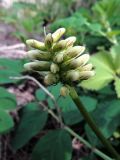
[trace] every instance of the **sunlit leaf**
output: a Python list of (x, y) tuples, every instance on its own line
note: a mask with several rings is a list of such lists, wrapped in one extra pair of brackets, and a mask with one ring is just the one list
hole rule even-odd
[(105, 52), (106, 53), (102, 52), (101, 52), (96, 54), (91, 57), (91, 63), (92, 61), (94, 68), (95, 66), (95, 71), (96, 75), (91, 78), (87, 80), (85, 80), (79, 85), (82, 86), (84, 88), (94, 90), (98, 90), (104, 87), (114, 79), (115, 72), (114, 70), (114, 66), (113, 64), (111, 55)]
[(114, 84), (117, 95), (118, 98), (120, 98), (120, 78), (116, 78)]

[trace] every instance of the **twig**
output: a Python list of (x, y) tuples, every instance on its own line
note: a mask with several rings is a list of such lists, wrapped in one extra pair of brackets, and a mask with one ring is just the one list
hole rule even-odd
[(61, 129), (63, 126), (62, 117), (60, 111), (59, 106), (58, 106), (55, 98), (43, 85), (33, 77), (26, 75), (28, 76), (14, 77), (8, 77), (11, 79), (18, 79), (18, 80), (22, 79), (20, 80), (24, 79), (28, 79), (34, 81), (39, 87), (41, 89), (50, 97), (53, 102), (54, 105), (57, 112), (59, 118), (61, 122), (60, 125), (61, 123)]
[[(68, 126), (64, 125), (64, 129), (68, 132), (73, 136), (78, 139), (90, 149), (97, 155), (105, 160), (115, 160), (111, 158), (106, 155), (96, 148), (92, 148), (94, 147), (88, 142), (76, 133), (70, 128)], [(42, 105), (49, 114), (59, 123), (60, 123), (59, 117), (54, 113), (51, 109), (47, 108), (47, 106), (41, 102), (40, 101), (40, 105)]]

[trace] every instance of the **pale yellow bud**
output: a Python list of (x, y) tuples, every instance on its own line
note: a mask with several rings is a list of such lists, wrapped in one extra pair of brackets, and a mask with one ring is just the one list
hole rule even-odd
[(81, 70), (84, 71), (88, 71), (92, 70), (93, 66), (91, 63), (89, 64), (88, 64), (84, 66), (81, 67)]
[(24, 64), (24, 68), (27, 70), (31, 70), (40, 71), (49, 71), (50, 69), (50, 65), (51, 63), (50, 62), (40, 61), (34, 61), (36, 62), (31, 62)]
[(66, 48), (71, 47), (72, 47), (76, 40), (76, 37), (72, 36), (73, 37), (70, 37), (66, 39), (65, 38), (66, 44)]
[(68, 48), (65, 54), (65, 59), (68, 59), (76, 57), (80, 55), (84, 52), (85, 48), (84, 46), (73, 46), (75, 47)]
[(80, 73), (80, 79), (84, 79), (84, 80), (88, 79), (96, 74), (95, 73), (94, 71), (83, 71), (81, 72)]
[(39, 49), (43, 51), (46, 50), (45, 45), (43, 42), (39, 42), (39, 41), (32, 39), (30, 39), (25, 42), (30, 46), (34, 48)]
[(64, 28), (59, 28), (59, 29), (55, 31), (52, 35), (53, 39), (53, 42), (57, 42), (62, 36), (65, 32), (67, 30)]
[(84, 55), (77, 57), (79, 58), (74, 59), (70, 62), (70, 66), (73, 68), (76, 68), (86, 64), (90, 58), (89, 54), (82, 54)]
[(66, 41), (64, 40), (62, 40), (60, 41), (53, 46), (53, 52), (58, 52), (64, 50), (66, 47)]
[(59, 80), (59, 76), (55, 74), (50, 73), (48, 74), (44, 77), (44, 83), (47, 85), (51, 85), (57, 83)]
[(78, 81), (80, 76), (80, 72), (75, 70), (71, 70), (67, 72), (66, 77), (68, 80), (73, 81)]
[(59, 72), (59, 66), (57, 64), (53, 63), (52, 63), (50, 67), (51, 72), (55, 74), (55, 73)]
[(50, 32), (45, 38), (45, 46), (48, 50), (49, 49), (52, 47), (53, 41), (52, 34)]
[(69, 90), (66, 86), (62, 86), (60, 90), (60, 95), (66, 97), (64, 96), (68, 96), (70, 91)]
[(38, 50), (32, 50), (28, 51), (26, 56), (31, 59), (42, 60), (40, 61), (45, 60), (50, 60), (51, 56), (49, 52), (42, 51)]
[(55, 63), (61, 63), (63, 60), (63, 54), (65, 53), (61, 52), (59, 53), (57, 53), (53, 60)]

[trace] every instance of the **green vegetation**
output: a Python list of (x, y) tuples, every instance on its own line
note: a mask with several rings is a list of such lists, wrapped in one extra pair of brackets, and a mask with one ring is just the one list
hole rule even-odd
[[(120, 142), (120, 63), (120, 18), (119, 14), (120, 6), (120, 0), (110, 0), (86, 1), (79, 7), (77, 7), (78, 0), (66, 0), (58, 1), (52, 0), (47, 3), (42, 5), (39, 1), (35, 4), (23, 3), (14, 3), (11, 9), (0, 9), (0, 17), (1, 23), (12, 25), (16, 30), (11, 35), (23, 42), (30, 38), (33, 39), (44, 40), (43, 27), (46, 26), (46, 33), (48, 30), (52, 33), (57, 29), (61, 27), (65, 27), (67, 32), (64, 38), (68, 36), (73, 36), (77, 37), (76, 45), (86, 46), (87, 51), (84, 51), (91, 55), (90, 61), (93, 65), (96, 73), (92, 78), (77, 83), (77, 87), (75, 87), (78, 93), (80, 100), (89, 114), (91, 114), (99, 128), (105, 137), (111, 143), (115, 150), (119, 152)], [(83, 160), (102, 160), (100, 159), (108, 160), (112, 160), (113, 157), (101, 143), (98, 138), (93, 132), (86, 122), (69, 95), (65, 97), (60, 96), (61, 83), (47, 87), (48, 93), (46, 90), (35, 87), (33, 92), (34, 100), (25, 105), (18, 106), (16, 96), (8, 91), (10, 86), (16, 87), (26, 83), (27, 79), (32, 80), (39, 85), (38, 82), (44, 85), (42, 77), (39, 73), (34, 72), (30, 73), (25, 71), (23, 65), (29, 61), (24, 58), (17, 60), (2, 58), (0, 58), (0, 131), (1, 137), (8, 135), (12, 135), (9, 143), (14, 151), (17, 153), (31, 143), (32, 148), (30, 151), (30, 157), (34, 160), (70, 160), (74, 160), (74, 155), (72, 143), (74, 136), (79, 139), (86, 151), (79, 157)], [(17, 113), (20, 119), (16, 121), (16, 113)], [(12, 77), (22, 77), (20, 78), (14, 78)]]

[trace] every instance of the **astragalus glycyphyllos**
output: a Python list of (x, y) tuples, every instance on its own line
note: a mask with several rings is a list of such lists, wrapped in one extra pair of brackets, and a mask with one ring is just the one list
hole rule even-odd
[[(45, 37), (45, 38), (44, 42), (40, 42), (36, 40), (32, 39), (27, 40), (26, 43), (31, 47), (35, 49), (27, 52), (27, 57), (33, 62), (29, 62), (23, 66), (28, 70), (36, 71), (40, 73), (42, 71), (47, 71), (44, 77), (44, 81), (46, 85), (50, 85), (59, 83), (60, 82), (64, 85), (62, 86), (70, 85), (74, 82), (78, 83), (82, 80), (86, 80), (94, 75), (94, 72), (92, 68), (92, 64), (88, 63), (90, 57), (89, 54), (83, 54), (84, 50), (85, 52), (85, 47), (83, 46), (74, 46), (75, 40), (76, 42), (76, 37), (72, 36), (65, 39), (61, 39), (66, 30), (65, 28), (59, 28), (58, 30), (53, 33), (48, 33)], [(64, 88), (62, 88), (61, 94), (66, 89)]]

